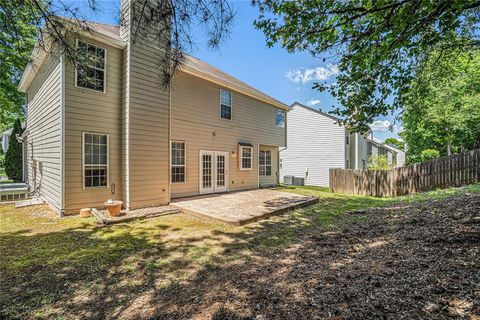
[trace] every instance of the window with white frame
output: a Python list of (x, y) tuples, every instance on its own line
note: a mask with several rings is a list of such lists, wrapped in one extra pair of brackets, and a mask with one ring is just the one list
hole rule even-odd
[(252, 168), (253, 147), (249, 146), (240, 146), (240, 169), (243, 170), (251, 170)]
[(185, 182), (186, 163), (185, 159), (186, 157), (186, 153), (185, 142), (181, 141), (171, 141), (171, 183)]
[(282, 110), (276, 110), (276, 127), (281, 127), (282, 129), (285, 125), (285, 112)]
[(272, 171), (271, 152), (270, 150), (260, 150), (259, 157), (259, 175), (262, 176), (270, 176), (272, 175)]
[(103, 92), (105, 91), (105, 63), (106, 49), (78, 40), (77, 41), (78, 60), (76, 70), (76, 86)]
[(221, 118), (231, 120), (232, 116), (232, 96), (231, 92), (221, 89), (220, 90), (220, 108)]
[(84, 179), (84, 188), (107, 187), (108, 181), (108, 134), (92, 133), (83, 133), (83, 141), (84, 145), (83, 152), (83, 163), (84, 167), (83, 171)]

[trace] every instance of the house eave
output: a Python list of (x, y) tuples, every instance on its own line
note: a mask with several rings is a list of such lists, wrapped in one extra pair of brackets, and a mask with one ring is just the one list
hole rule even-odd
[(231, 85), (227, 83), (210, 76), (206, 75), (188, 67), (184, 65), (182, 65), (179, 70), (180, 71), (188, 74), (205, 80), (216, 84), (230, 90), (238, 92), (268, 104), (276, 107), (285, 111), (288, 111), (289, 109), (288, 105), (284, 104), (279, 101), (273, 99), (267, 99), (261, 96), (253, 94), (236, 86)]
[[(50, 40), (46, 45), (46, 49), (42, 49), (37, 44), (31, 54), (31, 60), (27, 65), (22, 75), (21, 79), (17, 88), (21, 92), (26, 92), (32, 81), (35, 76), (38, 69), (43, 63), (48, 54), (49, 48), (51, 48), (52, 43)], [(117, 48), (122, 49), (127, 46), (127, 42), (123, 40), (116, 38), (111, 37), (92, 30), (88, 31), (77, 31), (76, 33), (80, 36), (86, 39), (92, 39), (111, 46)]]

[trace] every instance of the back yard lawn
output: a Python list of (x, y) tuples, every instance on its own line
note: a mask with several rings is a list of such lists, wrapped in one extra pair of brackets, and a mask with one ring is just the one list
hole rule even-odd
[(0, 206), (0, 318), (70, 318), (239, 319), (272, 319), (341, 317), (368, 318), (438, 318), (458, 316), (474, 318), (480, 315), (480, 184), (466, 188), (432, 192), (394, 200), (332, 194), (321, 188), (288, 188), (283, 191), (319, 196), (321, 200), (317, 205), (240, 228), (198, 221), (183, 215), (175, 215), (101, 228), (91, 220), (76, 217), (58, 218), (45, 206), (16, 209), (10, 205)]

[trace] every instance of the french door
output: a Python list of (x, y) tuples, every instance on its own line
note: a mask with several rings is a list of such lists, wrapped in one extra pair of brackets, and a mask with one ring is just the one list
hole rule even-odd
[(228, 191), (228, 183), (229, 179), (228, 175), (229, 163), (229, 152), (211, 151), (205, 151), (201, 150), (199, 162), (200, 164), (200, 194), (204, 194)]

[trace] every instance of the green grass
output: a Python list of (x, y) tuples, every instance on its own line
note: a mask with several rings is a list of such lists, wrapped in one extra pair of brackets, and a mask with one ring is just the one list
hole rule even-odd
[(216, 223), (198, 221), (181, 214), (154, 218), (106, 227), (99, 226), (91, 219), (74, 217), (58, 218), (47, 206), (38, 206), (15, 209), (13, 205), (0, 205), (0, 307), (0, 317), (17, 317), (70, 318), (72, 312), (77, 314), (82, 304), (76, 304), (70, 301), (94, 298), (99, 299), (99, 290), (107, 285), (112, 295), (118, 294), (123, 298), (111, 303), (118, 306), (138, 298), (145, 290), (167, 286), (189, 280), (195, 273), (205, 268), (212, 268), (226, 263), (261, 258), (278, 252), (294, 244), (302, 238), (349, 222), (351, 218), (342, 218), (345, 212), (395, 203), (443, 198), (466, 192), (480, 193), (480, 184), (463, 188), (442, 190), (394, 199), (386, 199), (330, 193), (327, 188), (305, 187), (284, 187), (279, 190), (319, 197), (319, 204), (243, 227), (234, 227)]

